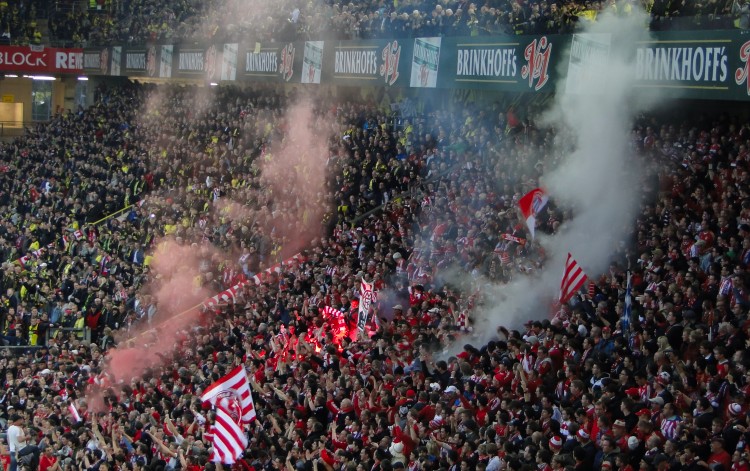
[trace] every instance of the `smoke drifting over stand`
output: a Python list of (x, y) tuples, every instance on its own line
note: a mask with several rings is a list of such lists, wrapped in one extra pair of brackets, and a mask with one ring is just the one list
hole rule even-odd
[(626, 228), (633, 218), (640, 199), (639, 171), (628, 143), (633, 117), (649, 108), (631, 85), (635, 61), (632, 45), (649, 37), (644, 27), (646, 16), (643, 12), (634, 12), (632, 16), (624, 18), (604, 14), (582, 34), (574, 35), (571, 65), (559, 74), (568, 76), (567, 84), (563, 81), (558, 88), (554, 103), (542, 119), (542, 126), (556, 129), (558, 142), (555, 152), (561, 155), (559, 166), (543, 177), (542, 184), (559, 207), (570, 208), (572, 215), (554, 236), (541, 236), (536, 240), (548, 254), (543, 271), (535, 277), (521, 277), (504, 286), (490, 288), (490, 311), (476, 314), (475, 332), (483, 332), (486, 340), (495, 335), (497, 325), (515, 328), (524, 320), (548, 316), (550, 305), (556, 297), (567, 253), (571, 252), (590, 277), (598, 276), (608, 265), (613, 250), (626, 233)]

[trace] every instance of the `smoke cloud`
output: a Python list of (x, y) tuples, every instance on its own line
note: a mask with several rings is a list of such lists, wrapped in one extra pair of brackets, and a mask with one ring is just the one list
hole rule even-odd
[(628, 145), (632, 120), (637, 114), (647, 110), (646, 102), (639, 99), (631, 81), (634, 67), (633, 43), (648, 39), (648, 32), (644, 30), (646, 15), (642, 12), (635, 13), (626, 19), (604, 14), (581, 35), (574, 37), (574, 47), (589, 48), (580, 55), (588, 58), (560, 74), (569, 76), (568, 83), (559, 84), (554, 103), (542, 119), (542, 125), (556, 129), (558, 143), (552, 153), (560, 157), (560, 164), (544, 176), (541, 183), (559, 207), (570, 208), (572, 215), (554, 236), (538, 235), (537, 241), (546, 253), (543, 271), (530, 276), (521, 276), (504, 286), (487, 286), (490, 309), (475, 314), (474, 335), (485, 341), (495, 336), (498, 325), (514, 328), (529, 319), (541, 319), (548, 315), (551, 304), (556, 297), (567, 253), (571, 253), (591, 278), (598, 276), (611, 262), (610, 258), (619, 241), (629, 232), (640, 199), (638, 166)]
[(171, 239), (164, 239), (157, 244), (158, 248), (154, 254), (151, 266), (153, 281), (142, 292), (144, 302), (153, 301), (158, 309), (151, 320), (136, 331), (119, 333), (118, 346), (109, 352), (106, 372), (110, 374), (115, 383), (123, 382), (127, 384), (134, 378), (140, 377), (148, 370), (163, 364), (171, 354), (175, 346), (184, 336), (186, 332), (197, 324), (199, 313), (196, 307), (212, 293), (204, 287), (207, 263), (215, 251), (205, 246), (181, 245)]
[(321, 235), (323, 229), (322, 222), (323, 216), (330, 204), (329, 193), (326, 188), (327, 167), (326, 163), (329, 156), (328, 139), (335, 131), (335, 119), (323, 116), (315, 117), (312, 101), (302, 97), (287, 110), (279, 127), (284, 130), (283, 141), (273, 144), (261, 157), (261, 186), (273, 202), (272, 227), (266, 228), (276, 236), (281, 229), (284, 242), (284, 253), (288, 256), (309, 244), (312, 239)]

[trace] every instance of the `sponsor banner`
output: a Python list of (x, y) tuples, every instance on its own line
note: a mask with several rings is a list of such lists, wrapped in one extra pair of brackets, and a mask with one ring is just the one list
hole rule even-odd
[(304, 48), (304, 43), (258, 43), (243, 44), (239, 45), (239, 75), (242, 80), (270, 82), (294, 82), (298, 83), (301, 81), (302, 55)]
[(599, 93), (605, 93), (607, 82), (601, 78), (606, 76), (609, 60), (611, 38), (609, 34), (585, 34), (574, 34), (570, 47), (569, 58), (566, 80), (566, 93), (582, 94)]
[(49, 48), (41, 46), (0, 46), (0, 72), (31, 73), (79, 73), (83, 71), (83, 49), (67, 48)]
[(159, 78), (172, 78), (173, 56), (174, 45), (161, 45), (159, 49), (160, 49), (159, 61)]
[(75, 73), (77, 74), (83, 72), (83, 49), (54, 49), (54, 63), (50, 70), (51, 72), (62, 73)]
[(379, 40), (375, 41), (336, 41), (335, 46), (327, 48), (323, 63), (323, 82), (349, 86), (408, 86), (407, 82), (410, 73), (408, 57), (411, 57), (412, 40)]
[[(62, 49), (0, 46), (0, 72), (27, 73), (83, 73), (93, 75), (142, 75), (166, 78), (174, 77), (215, 81), (252, 81), (276, 83), (302, 83), (350, 86), (438, 88), (443, 89), (482, 89), (516, 93), (553, 93), (562, 79), (568, 93), (606, 93), (607, 82), (597, 79), (597, 70), (608, 67), (611, 47), (625, 40), (614, 35), (575, 34), (571, 35), (457, 37), (353, 41), (314, 41), (290, 43), (233, 43), (208, 46), (114, 46), (106, 48)], [(626, 43), (632, 48), (633, 68), (625, 73), (639, 92), (693, 99), (750, 100), (750, 34), (735, 30), (659, 32), (646, 41)]]
[(121, 71), (126, 75), (145, 75), (147, 68), (147, 49), (141, 48), (135, 49), (125, 48), (122, 54), (122, 58)]
[(750, 37), (740, 31), (718, 31), (665, 32), (655, 35), (651, 41), (638, 42), (634, 46), (635, 67), (632, 72), (635, 86), (645, 91), (686, 98), (698, 98), (728, 100), (750, 100), (750, 87), (748, 83), (748, 53), (750, 49)]
[(121, 62), (122, 64), (122, 46), (113, 46), (111, 49), (110, 74), (110, 75), (114, 76), (118, 76), (122, 75)]
[(325, 49), (324, 45), (324, 41), (306, 41), (304, 47), (304, 51), (302, 69), (301, 83), (317, 84), (321, 83), (322, 70), (323, 54)]
[(410, 83), (411, 87), (424, 88), (436, 88), (438, 81), (442, 37), (436, 37), (434, 38), (418, 38), (414, 39), (411, 67), (411, 76)]
[(558, 58), (564, 51), (564, 45), (569, 39), (559, 35), (553, 36), (504, 36), (457, 38), (443, 38), (440, 62), (440, 71), (437, 87), (446, 88), (493, 89), (499, 91), (522, 92), (554, 92), (554, 84), (557, 73)]
[(200, 48), (202, 49), (190, 48), (184, 49), (179, 47), (176, 54), (176, 76), (186, 76), (190, 77), (203, 76), (205, 72), (206, 49)]
[(220, 80), (221, 69), (220, 71), (221, 63), (221, 55), (223, 51), (222, 45), (211, 45), (206, 49), (204, 57), (204, 66), (205, 80), (208, 82), (214, 82)]
[(237, 77), (238, 44), (236, 42), (231, 44), (224, 44), (223, 49), (221, 63), (221, 75), (220, 79), (223, 81), (235, 81)]
[(107, 75), (109, 71), (109, 48), (88, 48), (83, 50), (83, 72), (88, 75)]
[[(120, 67), (120, 74), (126, 76), (138, 76), (157, 77), (158, 69), (158, 54), (161, 46), (153, 45), (148, 46), (134, 47), (123, 47), (121, 54)], [(95, 65), (95, 58), (93, 53), (90, 58), (92, 62), (91, 66)], [(86, 54), (84, 60), (89, 59), (88, 54)]]

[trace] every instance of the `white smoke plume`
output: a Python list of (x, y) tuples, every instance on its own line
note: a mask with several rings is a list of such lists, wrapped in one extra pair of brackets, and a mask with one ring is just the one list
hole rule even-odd
[(561, 154), (559, 165), (543, 177), (542, 183), (558, 206), (570, 209), (572, 215), (554, 236), (540, 235), (537, 239), (548, 255), (542, 272), (530, 277), (518, 277), (507, 285), (488, 287), (488, 302), (483, 311), (475, 313), (474, 336), (482, 342), (494, 337), (498, 326), (516, 328), (528, 319), (543, 319), (549, 315), (551, 302), (556, 298), (567, 254), (571, 253), (591, 278), (598, 277), (607, 267), (619, 241), (623, 239), (632, 225), (641, 196), (638, 185), (639, 173), (629, 142), (633, 118), (655, 104), (646, 105), (632, 84), (635, 65), (634, 44), (648, 39), (649, 34), (644, 27), (647, 18), (644, 12), (636, 12), (626, 18), (603, 15), (581, 35), (576, 35), (574, 43), (603, 51), (609, 45), (608, 60), (606, 54), (583, 55), (589, 62), (583, 69), (572, 67), (570, 71), (560, 71), (562, 75), (569, 75), (571, 80), (559, 84), (554, 103), (542, 119), (542, 125), (556, 130), (559, 142), (552, 153)]

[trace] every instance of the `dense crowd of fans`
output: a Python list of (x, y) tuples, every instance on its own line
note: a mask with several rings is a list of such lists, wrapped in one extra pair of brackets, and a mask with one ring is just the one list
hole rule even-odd
[(186, 0), (159, 2), (152, 0), (119, 0), (99, 5), (86, 14), (76, 10), (59, 10), (49, 25), (54, 38), (75, 43), (104, 44), (115, 42), (140, 43), (151, 41), (207, 40), (226, 41), (280, 41), (334, 39), (358, 39), (445, 36), (476, 36), (483, 35), (572, 33), (584, 23), (594, 21), (602, 12), (611, 11), (618, 15), (630, 15), (634, 8), (644, 7), (651, 15), (651, 29), (719, 29), (749, 26), (750, 7), (745, 0), (709, 0), (700, 2), (680, 0), (652, 0), (504, 1), (472, 2), (465, 0), (334, 2), (305, 2), (297, 0), (284, 0), (270, 3), (239, 0), (214, 0), (208, 1)]
[(37, 21), (41, 9), (47, 8), (41, 0), (32, 0), (28, 1), (16, 0), (4, 0), (0, 2), (0, 45), (5, 45), (9, 44), (18, 45), (32, 45), (41, 44), (42, 37), (42, 33)]
[[(303, 246), (300, 257), (260, 285), (248, 284), (231, 303), (207, 310), (161, 363), (124, 385), (108, 374), (108, 352), (145, 326), (156, 324), (165, 308), (151, 294), (163, 281), (151, 272), (153, 252), (165, 237), (200, 254), (195, 284), (216, 293), (297, 252), (289, 210), (265, 188), (259, 169), (290, 128), (282, 110), (298, 98), (289, 92), (130, 86), (100, 90), (94, 107), (58, 116), (2, 148), (0, 205), (6, 222), (0, 226), (2, 261), (0, 324), (5, 345), (0, 358), (0, 414), (8, 429), (0, 450), (11, 469), (214, 470), (207, 458), (213, 414), (198, 398), (206, 387), (237, 364), (244, 364), (252, 381), (258, 418), (247, 431), (251, 443), (236, 469), (341, 470), (702, 469), (749, 470), (747, 440), (749, 387), (747, 266), (750, 262), (749, 123), (730, 117), (667, 124), (643, 117), (632, 128), (632, 149), (648, 172), (642, 185), (647, 194), (628, 243), (612, 254), (612, 268), (569, 304), (522, 326), (499, 326), (488, 343), (474, 345), (473, 315), (494, 302), (476, 288), (485, 282), (504, 283), (545, 263), (539, 246), (504, 240), (502, 234), (525, 238), (514, 204), (564, 154), (553, 131), (535, 128), (533, 119), (497, 104), (436, 111), (397, 127), (374, 103), (340, 102), (325, 94), (314, 99), (317, 117), (341, 127), (328, 141), (326, 191), (333, 201), (319, 228), (324, 235)], [(371, 281), (381, 294), (367, 334), (339, 336), (321, 316), (326, 305), (343, 311), (345, 333), (354, 332), (360, 279)], [(536, 231), (553, 234), (566, 219), (566, 209), (550, 204)], [(628, 330), (622, 325), (627, 265), (633, 266), (633, 310)], [(465, 285), (443, 282), (448, 270), (467, 272)], [(237, 201), (244, 209), (226, 212), (225, 201)], [(457, 343), (466, 344), (456, 356), (443, 353)], [(72, 402), (83, 420), (77, 421), (67, 406)]]

